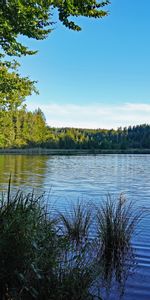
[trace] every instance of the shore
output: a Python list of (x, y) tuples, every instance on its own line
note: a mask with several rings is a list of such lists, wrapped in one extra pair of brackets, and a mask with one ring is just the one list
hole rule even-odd
[(0, 154), (16, 154), (43, 155), (77, 155), (102, 154), (150, 154), (150, 149), (52, 149), (34, 148), (29, 148), (27, 149), (0, 149)]

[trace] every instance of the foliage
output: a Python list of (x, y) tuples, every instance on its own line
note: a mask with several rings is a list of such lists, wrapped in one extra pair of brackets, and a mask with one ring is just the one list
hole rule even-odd
[(0, 62), (0, 111), (5, 110), (9, 110), (13, 111), (20, 107), (27, 96), (31, 95), (32, 91), (36, 92), (34, 85), (35, 82), (32, 81), (27, 77), (22, 78), (18, 73), (17, 68), (18, 64), (16, 62), (12, 63), (8, 62)]
[[(92, 149), (90, 150), (99, 149), (114, 149), (118, 150), (118, 149), (122, 150), (131, 149), (150, 149), (150, 125), (146, 124), (142, 124), (144, 125), (139, 125), (131, 127), (131, 126), (124, 128), (118, 128), (117, 130), (111, 129), (109, 130), (105, 129), (101, 129), (93, 130), (95, 129), (61, 128), (49, 128), (49, 132), (54, 135), (58, 142), (57, 141), (58, 148), (67, 149)], [(50, 149), (54, 147), (50, 144), (51, 140), (47, 140), (46, 144)]]
[[(36, 83), (27, 77), (21, 77), (18, 72), (17, 68), (20, 65), (15, 61), (5, 61), (5, 55), (12, 56), (31, 55), (36, 53), (38, 51), (32, 51), (22, 44), (18, 39), (21, 36), (38, 40), (44, 40), (52, 30), (53, 23), (51, 19), (53, 10), (58, 10), (59, 19), (65, 26), (73, 30), (78, 30), (82, 29), (73, 22), (75, 21), (70, 21), (70, 16), (75, 17), (82, 16), (96, 18), (100, 18), (107, 15), (107, 12), (102, 9), (110, 2), (106, 0), (100, 3), (95, 0), (79, 0), (43, 0), (45, 1), (37, 0), (0, 0), (0, 113), (4, 110), (14, 111), (21, 108), (22, 104), (26, 97), (32, 94), (32, 92), (37, 92), (34, 85)], [(5, 137), (1, 136), (0, 139), (0, 145), (5, 146)], [(39, 139), (33, 138), (35, 143), (41, 143), (42, 137)], [(12, 145), (12, 141), (9, 140), (8, 146)], [(18, 146), (23, 144), (17, 142)], [(22, 143), (26, 145), (26, 142)], [(35, 133), (36, 137), (37, 133)]]
[(26, 147), (27, 145), (30, 147), (36, 145), (37, 147), (41, 145), (46, 141), (47, 137), (47, 128), (44, 115), (43, 114), (40, 109), (37, 110), (33, 112), (27, 112), (24, 106), (20, 109), (16, 110), (12, 111), (12, 110), (7, 111), (3, 110), (0, 113), (0, 147), (3, 148), (9, 148), (13, 147), (15, 148)]
[(81, 27), (77, 25), (72, 21), (68, 21), (70, 20), (68, 18), (71, 16), (76, 16), (74, 17), (82, 16), (96, 18), (101, 18), (107, 15), (107, 12), (103, 10), (103, 7), (109, 4), (109, 2), (108, 0), (99, 2), (100, 1), (92, 0), (93, 1), (82, 0), (78, 1), (80, 0), (75, 1), (69, 0), (64, 1), (60, 0), (61, 1), (54, 1), (54, 8), (55, 6), (58, 10), (59, 14), (59, 19), (64, 25), (70, 29), (77, 30), (77, 31), (81, 30)]
[(73, 22), (75, 21), (70, 21), (69, 18), (71, 16), (75, 17), (82, 16), (96, 18), (100, 18), (106, 16), (107, 12), (103, 10), (103, 7), (107, 5), (109, 2), (108, 0), (100, 2), (95, 0), (75, 0), (64, 0), (66, 1), (58, 0), (43, 0), (45, 1), (37, 0), (13, 0), (15, 1), (7, 0), (0, 0), (0, 44), (5, 53), (9, 55), (20, 55), (33, 54), (36, 52), (30, 50), (19, 42), (17, 39), (19, 35), (21, 35), (39, 40), (45, 39), (52, 29), (53, 23), (51, 20), (51, 17), (54, 9), (58, 10), (59, 19), (65, 26), (71, 29), (76, 30), (82, 29)]
[(13, 106), (13, 110), (4, 105), (2, 110), (0, 112), (0, 148), (9, 148), (32, 147), (38, 147), (52, 149), (91, 149), (92, 152), (96, 149), (124, 150), (133, 149), (139, 149), (140, 152), (143, 149), (150, 149), (150, 126), (146, 124), (125, 128), (119, 128), (115, 130), (98, 129), (96, 130), (72, 128), (51, 128), (47, 126), (44, 114), (39, 108), (33, 112), (27, 111), (24, 105), (15, 110), (15, 103), (13, 101), (9, 104)]

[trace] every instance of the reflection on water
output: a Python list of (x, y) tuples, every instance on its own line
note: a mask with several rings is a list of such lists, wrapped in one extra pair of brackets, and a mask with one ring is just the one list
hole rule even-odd
[(0, 155), (0, 186), (1, 190), (6, 188), (6, 187), (8, 183), (9, 176), (11, 175), (12, 186), (15, 187), (24, 187), (24, 186), (28, 188), (32, 187), (33, 188), (40, 188), (43, 186), (44, 182), (44, 178), (46, 170), (46, 160), (39, 156), (38, 157), (37, 155), (35, 160), (34, 157), (30, 156), (18, 155)]
[[(109, 264), (107, 259), (104, 260), (101, 267), (99, 280), (98, 280), (97, 284), (100, 288), (101, 294), (103, 299), (107, 300), (110, 299), (132, 299), (132, 295), (128, 296), (125, 295), (126, 291), (126, 288), (127, 280), (133, 280), (133, 274), (136, 274), (136, 262), (134, 253), (132, 247), (131, 247), (126, 254), (122, 251), (119, 258)], [(115, 261), (115, 265), (114, 264)]]
[[(150, 210), (150, 186), (149, 182), (150, 176), (150, 155), (104, 155), (70, 156), (37, 156), (15, 155), (0, 155), (0, 190), (6, 189), (10, 173), (12, 177), (12, 184), (14, 189), (18, 187), (23, 187), (25, 191), (29, 191), (34, 187), (37, 192), (41, 193), (43, 190), (47, 192), (51, 189), (51, 193), (50, 200), (55, 202), (56, 206), (62, 211), (72, 202), (80, 198), (85, 201), (92, 201), (97, 204), (104, 199), (107, 193), (113, 194), (115, 196), (122, 192), (124, 192), (129, 200), (135, 201), (137, 207), (148, 207)], [(128, 300), (150, 300), (150, 224), (149, 215), (143, 220), (138, 227), (137, 233), (133, 240), (133, 245), (136, 251), (136, 260), (138, 264), (136, 275), (131, 279), (127, 280), (127, 287), (123, 299)], [(113, 295), (111, 299), (117, 299)]]
[(133, 248), (131, 244), (131, 240), (134, 233), (137, 225), (143, 216), (143, 210), (136, 210), (133, 203), (127, 200), (122, 193), (118, 199), (112, 199), (110, 195), (108, 195), (106, 200), (100, 204), (97, 215), (97, 227), (98, 231), (100, 255), (100, 278), (103, 286), (105, 286), (106, 294), (106, 300), (112, 295), (112, 288), (114, 291), (114, 286), (116, 287), (115, 296), (118, 292), (118, 296), (122, 297), (125, 291), (125, 285), (128, 278), (131, 273), (133, 273), (133, 269), (135, 266), (135, 258)]

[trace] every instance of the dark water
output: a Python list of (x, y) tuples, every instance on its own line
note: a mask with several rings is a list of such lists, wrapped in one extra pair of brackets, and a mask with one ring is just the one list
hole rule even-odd
[[(0, 189), (5, 191), (10, 173), (12, 177), (12, 188), (22, 187), (26, 191), (31, 191), (33, 187), (38, 194), (44, 191), (50, 193), (49, 200), (53, 205), (63, 211), (71, 203), (81, 199), (84, 201), (92, 201), (97, 203), (103, 200), (108, 193), (117, 196), (122, 192), (126, 195), (128, 199), (134, 200), (137, 207), (145, 207), (150, 209), (150, 155), (108, 155), (68, 156), (45, 156), (5, 155), (0, 155)], [(125, 293), (123, 299), (126, 300), (150, 300), (150, 216), (146, 216), (142, 221), (138, 227), (137, 234), (133, 239), (133, 243), (136, 253), (137, 268), (135, 274), (127, 280)], [(117, 295), (110, 298), (116, 300)]]

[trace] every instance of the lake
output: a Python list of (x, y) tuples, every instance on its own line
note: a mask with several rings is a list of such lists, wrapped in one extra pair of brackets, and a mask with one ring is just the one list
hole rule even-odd
[[(35, 193), (40, 194), (44, 191), (48, 194), (50, 204), (63, 212), (71, 203), (80, 199), (84, 201), (90, 201), (97, 203), (105, 199), (109, 192), (113, 197), (117, 197), (122, 191), (130, 200), (134, 200), (136, 207), (142, 207), (150, 209), (150, 154), (140, 155), (116, 154), (106, 154), (104, 155), (68, 156), (46, 156), (38, 155), (32, 156), (28, 155), (0, 155), (0, 190), (6, 190), (10, 174), (12, 178), (12, 189), (22, 188), (26, 192), (31, 191), (34, 187)], [(128, 279), (123, 300), (150, 300), (150, 216), (146, 216), (138, 226), (137, 233), (133, 239), (133, 243), (136, 253), (137, 268), (135, 273)], [(118, 299), (111, 295), (110, 299)]]

